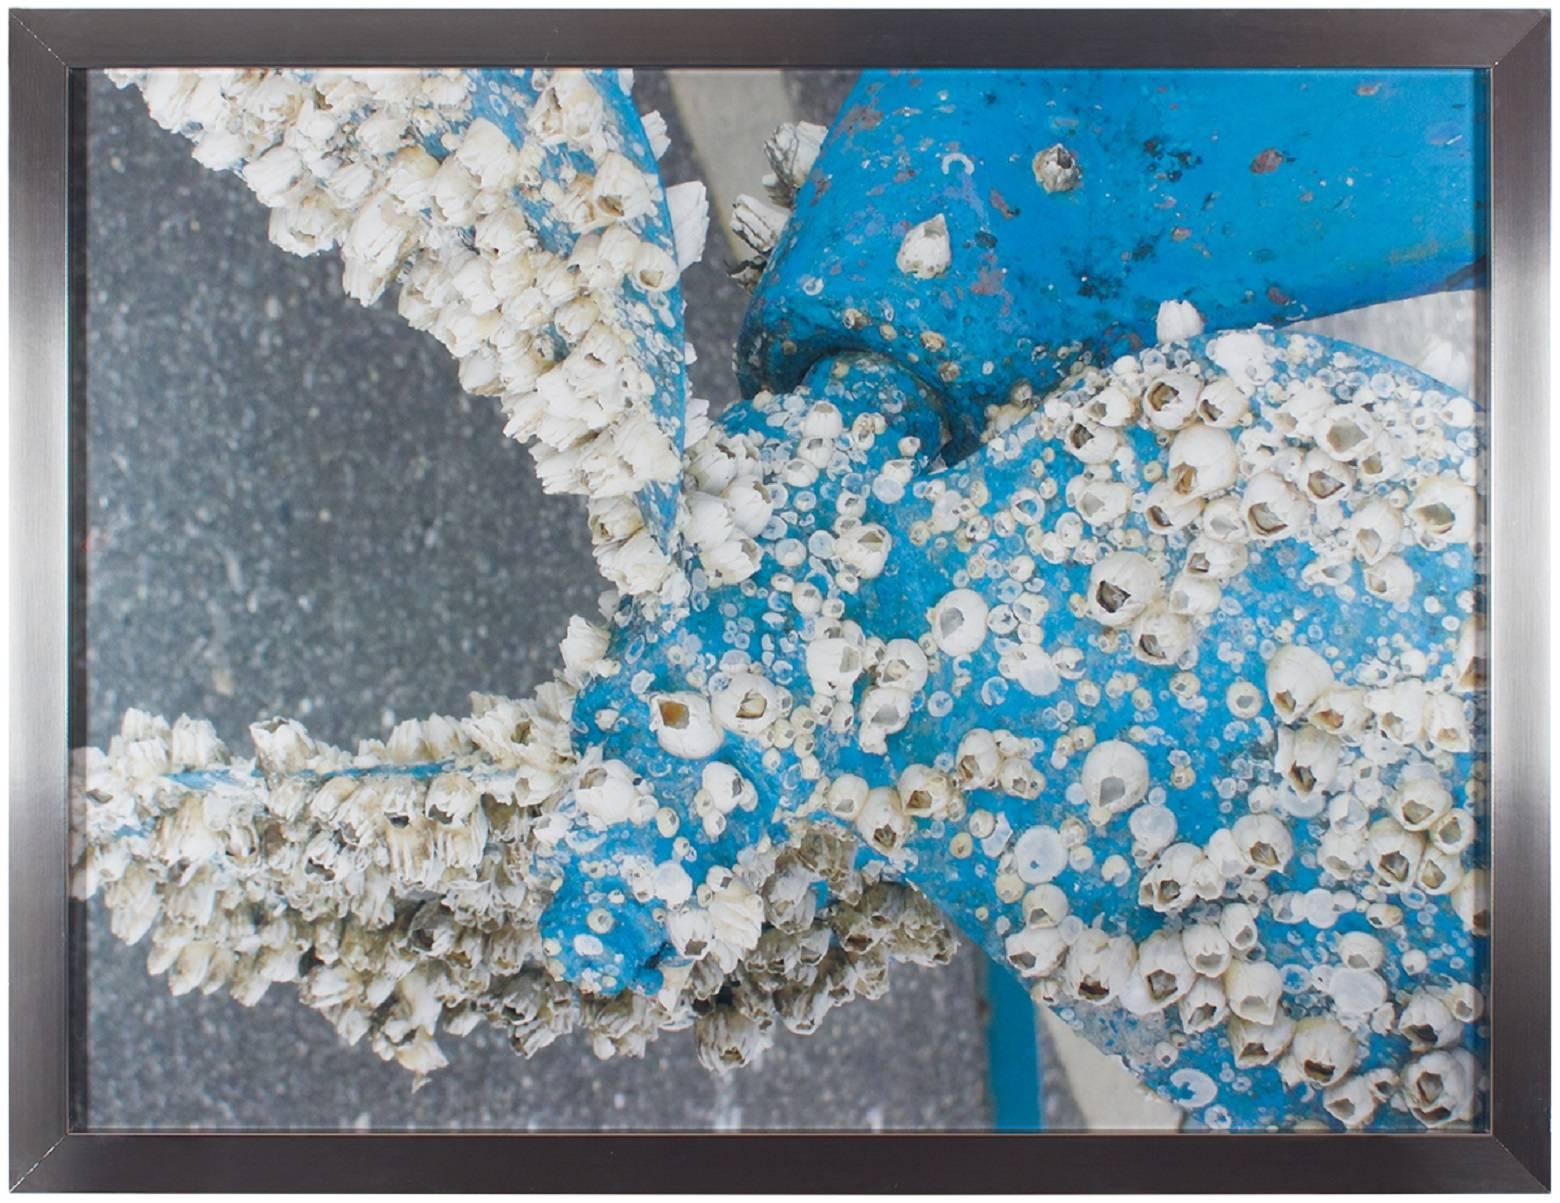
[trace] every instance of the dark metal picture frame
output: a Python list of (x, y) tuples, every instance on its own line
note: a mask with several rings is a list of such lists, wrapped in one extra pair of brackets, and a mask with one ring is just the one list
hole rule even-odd
[[(1548, 626), (1548, 339), (1550, 15), (1538, 11), (750, 12), (11, 11), (12, 624), (10, 1186), (26, 1190), (453, 1190), (816, 1191), (1532, 1191), (1550, 1186)], [(76, 1124), (68, 1106), (76, 1049), (70, 1023), (67, 761), (79, 720), (73, 568), (80, 527), (71, 465), (70, 389), (82, 342), (72, 270), (81, 238), (71, 137), (83, 71), (118, 66), (467, 66), (511, 62), (659, 67), (1057, 66), (1090, 67), (1464, 67), (1489, 71), (1491, 247), (1489, 306), (1490, 753), (1492, 758), (1491, 1131), (1448, 1135), (774, 1134), (95, 1133)]]

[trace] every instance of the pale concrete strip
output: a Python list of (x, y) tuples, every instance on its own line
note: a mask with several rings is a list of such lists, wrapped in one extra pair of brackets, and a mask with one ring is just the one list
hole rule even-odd
[(1485, 402), (1487, 370), (1484, 353), (1488, 316), (1486, 291), (1462, 290), (1428, 295), (1366, 307), (1297, 324), (1293, 329), (1348, 341), (1414, 366), (1480, 402)]
[(711, 219), (722, 231), (730, 254), (736, 260), (748, 258), (753, 253), (728, 229), (732, 202), (743, 192), (763, 198), (762, 178), (769, 170), (762, 145), (778, 125), (797, 119), (779, 71), (737, 69), (733, 70), (672, 70), (667, 76), (679, 118), (690, 139), (710, 195)]
[(1044, 1008), (1039, 1008), (1044, 1039), (1065, 1070), (1068, 1087), (1088, 1129), (1147, 1130), (1178, 1130), (1182, 1120), (1181, 1109), (1153, 1095), (1132, 1076), (1118, 1059), (1104, 1054)]

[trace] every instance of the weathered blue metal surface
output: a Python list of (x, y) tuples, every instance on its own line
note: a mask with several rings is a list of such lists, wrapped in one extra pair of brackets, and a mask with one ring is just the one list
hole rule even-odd
[[(756, 293), (739, 345), (738, 362), (745, 390), (790, 388), (825, 352), (856, 347), (890, 355), (939, 389), (955, 418), (955, 447), (967, 451), (983, 425), (984, 410), (1022, 379), (1043, 390), (1085, 348), (1102, 360), (1153, 339), (1156, 309), (1164, 299), (1189, 299), (1213, 330), (1288, 321), (1472, 283), (1484, 255), (1482, 75), (1467, 71), (904, 71), (865, 72), (831, 132)], [(894, 263), (906, 230), (939, 214), (947, 221), (953, 261), (939, 279), (918, 281)], [(1036, 178), (1035, 157), (1055, 144), (1065, 147), (1080, 172), (1076, 186), (1048, 192)]]

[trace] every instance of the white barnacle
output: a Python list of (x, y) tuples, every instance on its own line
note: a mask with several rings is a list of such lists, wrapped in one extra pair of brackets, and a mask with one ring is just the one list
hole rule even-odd
[(1469, 543), (1474, 536), (1477, 517), (1476, 494), (1471, 486), (1452, 475), (1431, 476), (1421, 483), (1407, 509), (1409, 519), (1421, 544), (1428, 548), (1437, 549), (1456, 543)]
[(721, 496), (728, 507), (731, 519), (738, 531), (750, 537), (757, 538), (769, 524), (774, 510), (774, 502), (768, 487), (761, 480), (751, 476), (741, 476), (731, 482)]
[(702, 769), (699, 795), (695, 799), (696, 807), (706, 807), (714, 813), (722, 816), (727, 815), (738, 809), (752, 809), (756, 802), (756, 792), (754, 786), (734, 766), (721, 762), (711, 762)]
[(885, 528), (875, 523), (861, 523), (853, 519), (843, 519), (837, 527), (833, 553), (838, 562), (852, 569), (863, 580), (875, 579), (884, 571), (892, 546), (892, 538)]
[(767, 678), (754, 672), (733, 673), (726, 686), (715, 691), (710, 706), (715, 719), (724, 729), (748, 738), (760, 738), (780, 715), (779, 689)]
[(1081, 169), (1074, 154), (1060, 142), (1037, 153), (1032, 160), (1031, 166), (1036, 182), (1049, 194), (1072, 191), (1081, 181)]
[(910, 818), (931, 820), (945, 817), (959, 797), (959, 792), (952, 778), (945, 772), (925, 764), (910, 764), (898, 775), (897, 788), (901, 807)]
[(896, 686), (874, 684), (864, 691), (859, 708), (858, 743), (864, 751), (880, 756), (886, 752), (886, 736), (902, 731), (908, 723), (912, 708), (912, 694)]
[[(1102, 481), (1081, 477), (1075, 479), (1078, 485), (1077, 491), (1071, 498), (1071, 504), (1078, 514), (1092, 526), (1099, 527), (1110, 526), (1126, 515), (1133, 495), (1131, 488), (1123, 483), (1115, 481)], [(1073, 493), (1073, 487), (1069, 484), (1069, 494)]]
[(999, 671), (1001, 675), (1016, 682), (1028, 693), (1035, 696), (1047, 696), (1060, 688), (1061, 678), (1050, 655), (1041, 648), (1031, 643), (1023, 643), (1017, 647), (1004, 652), (999, 661)]
[(658, 293), (668, 291), (678, 280), (678, 265), (673, 255), (654, 243), (646, 242), (640, 245), (629, 274), (632, 282), (648, 293)]
[(1462, 699), (1446, 693), (1431, 693), (1427, 699), (1424, 720), (1424, 734), (1435, 747), (1444, 751), (1458, 753), (1470, 751), (1472, 747), (1472, 738), (1466, 704)]
[(1420, 832), (1406, 830), (1396, 818), (1384, 817), (1372, 824), (1369, 830), (1368, 843), (1369, 856), (1377, 884), (1390, 892), (1406, 889), (1413, 883), (1424, 851), (1425, 839)]
[(1177, 1002), (1191, 990), (1197, 978), (1197, 973), (1185, 954), (1180, 932), (1161, 929), (1147, 937), (1138, 947), (1136, 971), (1143, 980), (1149, 996), (1157, 1007), (1161, 1008)]
[(1183, 300), (1168, 300), (1161, 302), (1156, 315), (1156, 341), (1160, 344), (1187, 341), (1203, 333), (1205, 323), (1202, 315), (1191, 302)]
[(981, 595), (969, 589), (956, 589), (945, 595), (933, 608), (929, 616), (933, 638), (940, 650), (950, 657), (967, 656), (979, 648), (986, 639), (989, 607)]
[(1277, 1019), (1282, 992), (1282, 980), (1278, 969), (1268, 961), (1232, 961), (1222, 979), (1231, 1012), (1242, 1020), (1264, 1026), (1274, 1024)]
[(1022, 912), (1026, 926), (1037, 928), (1053, 928), (1062, 922), (1070, 913), (1070, 904), (1067, 894), (1061, 887), (1048, 882), (1037, 885), (1025, 894), (1022, 903)]
[(597, 164), (591, 191), (591, 198), (596, 210), (612, 222), (631, 221), (650, 211), (655, 203), (660, 184), (618, 151), (609, 151)]
[(1186, 372), (1171, 371), (1163, 374), (1147, 387), (1143, 396), (1143, 413), (1152, 425), (1162, 430), (1179, 430), (1191, 421), (1196, 409), (1200, 387), (1200, 381)]
[(918, 693), (926, 683), (929, 673), (929, 664), (925, 653), (914, 640), (899, 638), (890, 641), (885, 645), (875, 670), (875, 678), (880, 684), (895, 687), (911, 695)]
[(1292, 1071), (1287, 1076), (1320, 1088), (1327, 1088), (1342, 1080), (1353, 1068), (1359, 1056), (1354, 1035), (1337, 1020), (1329, 1016), (1308, 1016), (1296, 1024), (1285, 1066)]
[[(1230, 943), (1218, 926), (1207, 923), (1194, 923), (1182, 928), (1181, 937), (1183, 950), (1189, 963), (1196, 972), (1208, 978), (1221, 978), (1231, 961), (1232, 956)], [(1220, 998), (1224, 997), (1221, 985)]]
[(1241, 499), (1242, 513), (1251, 535), (1258, 540), (1269, 541), (1297, 536), (1304, 531), (1310, 512), (1310, 502), (1280, 476), (1272, 472), (1262, 472), (1253, 477), (1247, 484)]
[(1248, 1069), (1271, 1064), (1286, 1052), (1295, 1030), (1294, 1020), (1285, 1011), (1277, 1010), (1271, 1023), (1264, 1023), (1250, 1020), (1232, 1013), (1226, 1023), (1226, 1030), (1237, 1068)]
[(1482, 616), (1475, 614), (1465, 619), (1460, 626), (1454, 660), (1454, 690), (1461, 693), (1471, 692), (1484, 688), (1487, 681), (1486, 625)]
[(1344, 463), (1356, 463), (1374, 447), (1377, 430), (1376, 421), (1365, 411), (1356, 404), (1330, 407), (1322, 416), (1316, 432), (1317, 441), (1332, 458)]
[(901, 272), (921, 280), (932, 279), (943, 274), (951, 263), (951, 249), (945, 216), (939, 213), (912, 227), (904, 235), (896, 256), (896, 265)]
[(650, 728), (661, 747), (671, 755), (685, 759), (701, 759), (711, 754), (719, 747), (723, 737), (720, 726), (716, 723), (708, 701), (703, 695), (690, 692), (673, 692), (653, 695), (650, 701)]
[(1306, 456), (1301, 468), (1301, 473), (1305, 491), (1316, 502), (1337, 502), (1346, 498), (1353, 486), (1353, 470), (1319, 449), (1313, 449)]
[(1323, 1106), (1332, 1117), (1350, 1129), (1363, 1128), (1370, 1123), (1379, 1104), (1368, 1078), (1362, 1075), (1344, 1079), (1327, 1088), (1323, 1096)]
[(1276, 650), (1266, 665), (1266, 686), (1268, 695), (1279, 718), (1285, 722), (1295, 722), (1305, 715), (1320, 696), (1334, 684), (1332, 670), (1325, 659), (1314, 651), (1301, 645), (1285, 644)]
[(864, 669), (864, 659), (861, 646), (854, 640), (841, 636), (828, 636), (814, 639), (807, 645), (806, 665), (809, 678), (816, 693), (828, 697), (849, 697), (856, 681)]
[(1293, 838), (1284, 822), (1277, 815), (1270, 813), (1250, 814), (1238, 818), (1231, 829), (1235, 843), (1253, 874), (1259, 878), (1274, 872), (1283, 872), (1293, 854)]
[(1435, 1050), (1409, 1063), (1402, 1074), (1402, 1094), (1412, 1115), (1427, 1128), (1439, 1128), (1471, 1118), (1477, 1100), (1480, 1069), (1477, 1059), (1465, 1049)]
[(1228, 488), (1235, 482), (1238, 470), (1238, 454), (1234, 441), (1221, 429), (1198, 422), (1183, 429), (1175, 437), (1170, 446), (1167, 480), (1177, 494), (1187, 497), (1205, 497)]
[(886, 854), (891, 854), (901, 849), (911, 833), (912, 825), (909, 817), (902, 808), (897, 791), (891, 787), (879, 787), (870, 790), (855, 819), (855, 826), (864, 839), (875, 849)]
[(766, 157), (776, 177), (772, 184), (766, 179), (766, 186), (777, 200), (792, 197), (807, 181), (827, 133), (826, 127), (808, 122), (788, 123), (779, 125), (765, 142)]
[(1203, 507), (1202, 497), (1184, 495), (1176, 490), (1170, 480), (1166, 479), (1151, 486), (1144, 498), (1143, 509), (1144, 516), (1150, 529), (1159, 534), (1168, 534), (1185, 528), (1197, 519)]
[(1459, 853), (1471, 844), (1475, 833), (1475, 822), (1470, 812), (1460, 808), (1449, 811), (1434, 822), (1427, 831), (1433, 848), (1446, 855), (1453, 855)]
[(211, 723), (204, 720), (195, 720), (183, 715), (173, 723), (170, 734), (168, 757), (170, 769), (203, 769), (224, 763), (227, 759), (227, 751)]
[(1244, 902), (1233, 902), (1223, 905), (1218, 922), (1219, 929), (1235, 952), (1244, 954), (1256, 945), (1258, 938), (1255, 912), (1250, 905)]
[(1380, 939), (1368, 932), (1356, 931), (1342, 934), (1338, 939), (1337, 950), (1339, 960), (1347, 968), (1363, 970), (1375, 970), (1382, 964), (1385, 956), (1385, 949)]
[(1167, 603), (1170, 613), (1194, 620), (1208, 617), (1217, 610), (1223, 595), (1222, 588), (1216, 580), (1183, 570), (1172, 582), (1167, 597)]
[(1113, 458), (1121, 443), (1120, 435), (1111, 427), (1096, 425), (1087, 421), (1077, 421), (1070, 426), (1063, 437), (1063, 446), (1080, 462), (1091, 465), (1105, 463)]
[(788, 210), (747, 194), (740, 194), (733, 203), (730, 221), (730, 229), (760, 256), (768, 255), (777, 244), (791, 215)]
[(1340, 739), (1317, 726), (1308, 725), (1297, 729), (1283, 728), (1278, 733), (1275, 769), (1302, 798), (1327, 791), (1337, 776), (1342, 750)]
[(1245, 543), (1249, 536), (1239, 497), (1226, 493), (1209, 501), (1203, 510), (1200, 523), (1201, 533), (1199, 537), (1218, 544), (1237, 545)]
[(1345, 740), (1353, 740), (1364, 731), (1371, 717), (1366, 700), (1366, 691), (1357, 687), (1335, 685), (1323, 691), (1312, 705), (1306, 717), (1313, 724), (1329, 734)]
[(574, 796), (583, 811), (601, 825), (611, 825), (627, 821), (633, 813), (638, 797), (635, 775), (627, 765), (618, 760), (609, 760), (585, 769), (580, 775), (574, 786)]
[(1373, 564), (1364, 567), (1362, 577), (1366, 592), (1379, 600), (1392, 604), (1407, 602), (1413, 597), (1416, 585), (1416, 577), (1411, 567), (1403, 557), (1389, 554)]
[(1122, 388), (1114, 384), (1109, 384), (1091, 397), (1083, 406), (1083, 415), (1091, 422), (1104, 427), (1121, 428), (1131, 423), (1136, 414), (1137, 404), (1134, 398)]
[(1453, 1016), (1460, 1023), (1473, 1023), (1480, 1019), (1484, 1012), (1484, 1001), (1482, 993), (1470, 983), (1455, 983), (1444, 991), (1442, 996)]
[(1411, 745), (1418, 743), (1423, 733), (1426, 707), (1426, 690), (1422, 681), (1414, 678), (1406, 678), (1389, 687), (1372, 690), (1367, 693), (1367, 705), (1375, 716), (1380, 730), (1387, 738), (1398, 744)]
[(846, 773), (840, 775), (829, 783), (825, 796), (825, 806), (831, 814), (844, 821), (853, 822), (861, 812), (869, 794), (869, 787), (866, 781), (858, 775)]
[(1398, 1031), (1408, 1038), (1414, 1051), (1419, 1053), (1456, 1044), (1462, 1035), (1462, 1022), (1456, 1018), (1446, 1000), (1436, 993), (1422, 989), (1414, 992), (1403, 1006), (1397, 1021)]
[(1009, 963), (1025, 978), (1047, 977), (1060, 968), (1069, 948), (1069, 942), (1062, 930), (1052, 927), (1025, 927), (1005, 940), (1004, 949)]
[(1137, 552), (1121, 551), (1106, 555), (1092, 566), (1086, 596), (1086, 611), (1091, 618), (1105, 627), (1125, 627), (1139, 616), (1163, 592), (1159, 571), (1147, 557)]
[(1174, 843), (1164, 851), (1142, 879), (1139, 886), (1139, 903), (1160, 913), (1178, 913), (1198, 899), (1194, 879), (1205, 858), (1201, 849), (1193, 842)]
[(1103, 1005), (1115, 999), (1135, 969), (1136, 945), (1129, 937), (1109, 935), (1099, 929), (1089, 928), (1080, 933), (1068, 950), (1064, 973), (1065, 984), (1071, 997), (1095, 1005)]
[(1132, 809), (1146, 796), (1150, 782), (1148, 764), (1142, 752), (1126, 741), (1109, 740), (1096, 743), (1086, 756), (1081, 772), (1081, 785), (1089, 806), (1091, 820), (1098, 826), (1103, 826), (1114, 815)]
[(279, 143), (250, 161), (243, 169), (243, 178), (263, 205), (274, 208), (289, 204), (299, 197), (310, 182), (308, 169), (297, 151), (285, 143)]
[(489, 120), (479, 117), (470, 122), (454, 155), (477, 179), (484, 189), (506, 190), (514, 184), (519, 172), (519, 154), (506, 134)]
[(1250, 411), (1250, 399), (1246, 392), (1227, 376), (1220, 375), (1203, 385), (1199, 393), (1196, 408), (1197, 416), (1210, 427), (1226, 429), (1239, 425)]
[(1132, 624), (1130, 636), (1134, 654), (1140, 659), (1154, 665), (1174, 665), (1191, 646), (1193, 631), (1187, 619), (1164, 604), (1155, 604), (1144, 611)]
[(1174, 841), (1177, 831), (1177, 821), (1174, 813), (1169, 807), (1161, 805), (1149, 805), (1135, 808), (1129, 816), (1129, 829), (1134, 839), (1134, 854), (1140, 854), (1146, 860), (1155, 856)]
[(993, 735), (989, 730), (975, 728), (966, 733), (959, 744), (955, 758), (955, 772), (962, 787), (967, 790), (990, 789), (996, 782), (1002, 763), (1002, 758)]
[(319, 750), (302, 725), (291, 719), (273, 719), (251, 725), (250, 732), (255, 748), (257, 766), (268, 779), (275, 779), (303, 769)]
[(1228, 1014), (1227, 1001), (1222, 982), (1216, 977), (1198, 976), (1178, 1002), (1178, 1013), (1182, 1029), (1188, 1036), (1212, 1029), (1225, 1021)]
[(1375, 565), (1392, 553), (1397, 546), (1404, 527), (1401, 512), (1383, 498), (1373, 498), (1352, 513), (1348, 528), (1350, 544), (1357, 559), (1367, 565)]
[(1186, 574), (1216, 582), (1226, 581), (1237, 575), (1246, 565), (1248, 558), (1247, 551), (1243, 543), (1219, 541), (1204, 534), (1196, 537), (1188, 546), (1184, 567)]
[(1053, 881), (1068, 865), (1068, 851), (1060, 834), (1054, 827), (1041, 825), (1029, 828), (1020, 834), (1013, 844), (1013, 867), (1020, 880), (1029, 885), (1036, 885)]
[(1389, 803), (1390, 812), (1406, 830), (1417, 832), (1428, 830), (1452, 808), (1453, 800), (1450, 792), (1438, 778), (1428, 773), (1420, 773), (1411, 777), (1406, 773), (1392, 793)]
[(1466, 873), (1452, 893), (1453, 906), (1465, 929), (1477, 936), (1487, 936), (1489, 932), (1489, 897), (1487, 875), (1483, 868), (1474, 868)]

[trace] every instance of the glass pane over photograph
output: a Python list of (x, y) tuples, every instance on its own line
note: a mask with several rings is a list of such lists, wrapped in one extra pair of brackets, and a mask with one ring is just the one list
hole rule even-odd
[(306, 71), (93, 71), (85, 84), (85, 361), (77, 399), (84, 739), (73, 769), (78, 1121), (92, 1129), (1486, 1130), (1487, 1088), (1483, 557), (1485, 78), (1479, 71)]

